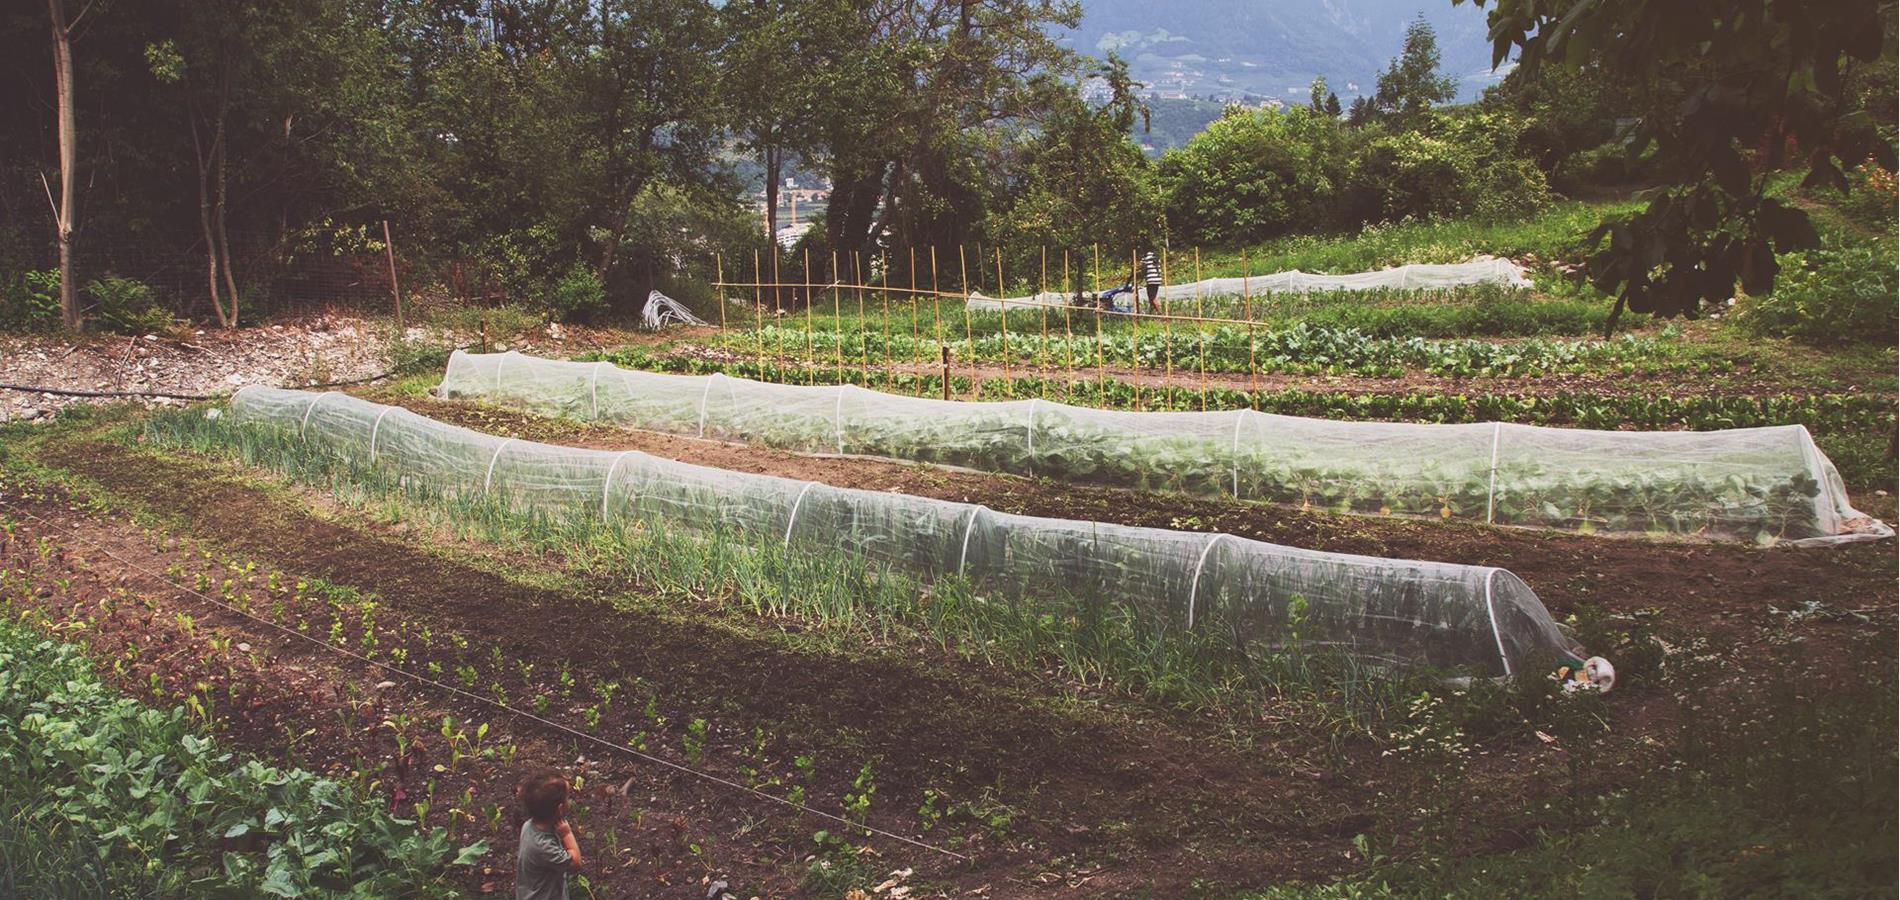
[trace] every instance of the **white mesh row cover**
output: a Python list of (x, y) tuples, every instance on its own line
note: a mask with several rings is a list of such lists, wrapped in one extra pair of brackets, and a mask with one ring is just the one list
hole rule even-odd
[[(1530, 287), (1532, 283), (1523, 268), (1508, 259), (1479, 255), (1466, 262), (1451, 264), (1411, 264), (1375, 271), (1342, 275), (1321, 275), (1294, 270), (1246, 278), (1210, 278), (1198, 282), (1165, 285), (1159, 295), (1173, 302), (1219, 297), (1294, 292), (1353, 291), (1377, 289), (1447, 289), (1490, 282), (1515, 287)], [(1075, 302), (1072, 294), (1045, 292), (1036, 295), (998, 300), (974, 292), (967, 300), (968, 309), (986, 311), (1041, 306), (1061, 306)]]
[(1444, 425), (1310, 419), (1239, 410), (1208, 412), (1140, 412), (1097, 410), (1043, 401), (967, 402), (891, 395), (854, 386), (777, 385), (718, 375), (694, 376), (628, 371), (610, 365), (541, 359), (513, 353), (480, 355), (455, 352), (439, 391), (444, 398), (478, 398), (548, 414), (803, 451), (868, 456), (1133, 488), (1210, 495), (1351, 513), (1406, 516), (1620, 535), (1678, 536), (1808, 544), (1891, 536), (1892, 530), (1852, 508), (1838, 473), (1800, 425), (1699, 432), (1598, 431), (1495, 423)]
[(1283, 547), (1230, 536), (1010, 515), (974, 505), (720, 470), (629, 451), (589, 450), (498, 438), (343, 394), (247, 387), (232, 397), (230, 422), (271, 428), (321, 450), (450, 495), (487, 495), (521, 509), (636, 519), (654, 526), (746, 541), (849, 552), (922, 578), (961, 573), (986, 594), (1032, 604), (1038, 595), (1064, 594), (1086, 600), (1103, 615), (1133, 615), (1149, 630), (1197, 629), (1217, 639), (1276, 646), (1290, 639), (1379, 660), (1508, 675), (1535, 661), (1577, 652), (1524, 581), (1502, 569), (1335, 554)]
[(649, 330), (658, 330), (668, 324), (695, 325), (703, 326), (709, 324), (697, 316), (687, 307), (657, 290), (652, 290), (649, 295), (641, 313), (642, 325)]

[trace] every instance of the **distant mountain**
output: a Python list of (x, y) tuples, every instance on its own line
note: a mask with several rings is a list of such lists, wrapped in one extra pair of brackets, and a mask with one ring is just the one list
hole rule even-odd
[(1490, 73), (1491, 48), (1486, 36), (1485, 12), (1468, 3), (1454, 7), (1449, 0), (1084, 0), (1082, 25), (1061, 35), (1075, 50), (1100, 57), (1113, 50), (1129, 61), (1133, 75), (1158, 97), (1207, 97), (1305, 102), (1312, 78), (1323, 74), (1342, 101), (1373, 92), (1376, 77), (1400, 51), (1407, 26), (1421, 12), (1437, 33), (1444, 72), (1459, 79), (1461, 99), (1473, 99), (1500, 76)]

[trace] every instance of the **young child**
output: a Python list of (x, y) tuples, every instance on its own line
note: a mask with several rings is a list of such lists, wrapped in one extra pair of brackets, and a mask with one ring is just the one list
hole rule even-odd
[(528, 817), (520, 832), (517, 860), (516, 900), (567, 900), (567, 873), (581, 870), (583, 862), (572, 828), (565, 818), (569, 788), (567, 780), (552, 769), (541, 769), (525, 777), (517, 786), (517, 798)]

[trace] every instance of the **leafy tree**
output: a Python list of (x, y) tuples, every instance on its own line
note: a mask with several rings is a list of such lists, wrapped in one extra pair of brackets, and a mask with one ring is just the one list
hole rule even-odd
[(1167, 199), (1168, 217), (1177, 232), (1190, 241), (1212, 244), (1253, 242), (1314, 226), (1331, 218), (1346, 159), (1343, 134), (1335, 121), (1304, 108), (1255, 110), (1236, 108), (1180, 148), (1163, 156), (1158, 174)]
[(825, 223), (825, 243), (846, 257), (887, 233), (896, 245), (957, 244), (972, 234), (997, 186), (991, 158), (999, 149), (993, 128), (1033, 116), (1047, 93), (1034, 84), (1036, 74), (1071, 72), (1076, 57), (1053, 40), (1053, 26), (1078, 24), (1081, 7), (1073, 0), (826, 0), (849, 10), (838, 30), (849, 51), (829, 60), (814, 119), (822, 144), (814, 156), (833, 182)]
[[(1159, 195), (1152, 182), (1150, 161), (1130, 137), (1138, 118), (1146, 118), (1124, 61), (1111, 53), (1107, 61), (1086, 74), (1103, 80), (1110, 98), (1096, 106), (1082, 99), (1075, 85), (1045, 77), (1040, 84), (1049, 94), (1034, 136), (1029, 141), (1021, 160), (1022, 182), (1003, 210), (992, 215), (985, 232), (1001, 246), (1014, 248), (1023, 265), (1040, 266), (1042, 261), (1029, 259), (1044, 249), (1067, 256), (1071, 290), (1084, 290), (1093, 245), (1106, 246), (1114, 254), (1148, 241), (1161, 223)], [(1120, 260), (1109, 260), (1108, 270), (1115, 271)], [(1061, 269), (1049, 273), (1059, 279)]]
[(1349, 127), (1358, 128), (1371, 123), (1376, 113), (1372, 101), (1364, 95), (1355, 97), (1349, 108), (1346, 121)]
[(1378, 77), (1372, 103), (1374, 109), (1390, 117), (1402, 128), (1413, 128), (1423, 121), (1425, 113), (1434, 105), (1451, 101), (1456, 97), (1456, 79), (1439, 74), (1440, 57), (1434, 30), (1421, 14), (1408, 26), (1402, 51)]
[(1310, 86), (1310, 107), (1317, 112), (1324, 112), (1326, 104), (1326, 98), (1329, 94), (1327, 82), (1323, 74), (1315, 77)]
[(1881, 135), (1851, 87), (1864, 67), (1893, 68), (1892, 51), (1882, 49), (1895, 27), (1893, 2), (1838, 3), (1824, 0), (1495, 0), (1489, 15), (1495, 64), (1517, 49), (1521, 68), (1592, 66), (1680, 95), (1682, 102), (1644, 117), (1631, 134), (1632, 152), (1653, 151), (1658, 169), (1671, 184), (1638, 213), (1605, 222), (1592, 237), (1599, 249), (1588, 259), (1587, 278), (1599, 289), (1617, 297), (1609, 328), (1624, 308), (1665, 316), (1694, 316), (1703, 301), (1724, 302), (1739, 284), (1752, 295), (1771, 291), (1778, 269), (1775, 253), (1813, 246), (1817, 237), (1804, 211), (1766, 195), (1769, 172), (1793, 163), (1807, 170), (1806, 186), (1846, 188), (1845, 170), (1871, 158), (1889, 172), (1896, 164), (1891, 134)]

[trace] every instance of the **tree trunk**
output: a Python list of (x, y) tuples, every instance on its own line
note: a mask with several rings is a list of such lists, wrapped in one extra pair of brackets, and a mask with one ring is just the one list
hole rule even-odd
[(76, 153), (76, 135), (71, 37), (63, 7), (64, 0), (46, 0), (51, 21), (56, 88), (58, 147), (60, 166), (60, 200), (54, 212), (59, 256), (61, 314), (64, 327), (74, 330), (80, 329), (82, 321), (76, 297), (76, 282), (72, 254), (73, 233), (75, 229), (74, 196)]
[(211, 164), (211, 152), (207, 152), (200, 134), (195, 108), (188, 111), (198, 173), (199, 216), (202, 236), (207, 252), (207, 287), (217, 320), (221, 326), (229, 327), (230, 323), (220, 297), (219, 258), (212, 217)]
[[(225, 144), (221, 141), (217, 145), (216, 166), (216, 190), (213, 220), (216, 229), (217, 247), (226, 295), (228, 299), (230, 315), (227, 328), (237, 328), (239, 321), (239, 297), (235, 281), (226, 225), (226, 160), (228, 155)], [(221, 108), (219, 130), (222, 136), (224, 112)]]
[(763, 161), (765, 176), (764, 188), (766, 209), (767, 239), (775, 241), (778, 228), (778, 220), (776, 207), (779, 194), (779, 182), (782, 169), (782, 152), (778, 147), (768, 145), (763, 152)]

